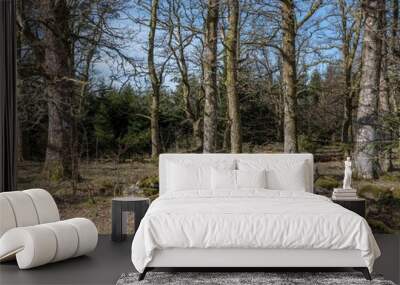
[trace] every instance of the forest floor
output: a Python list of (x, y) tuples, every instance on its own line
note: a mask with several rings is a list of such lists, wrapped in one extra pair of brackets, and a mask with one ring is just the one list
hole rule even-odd
[[(42, 175), (42, 163), (27, 161), (18, 164), (18, 189), (39, 188), (47, 189), (53, 195), (60, 210), (62, 219), (77, 217), (86, 217), (93, 220), (101, 234), (111, 233), (111, 200), (114, 196), (129, 195), (154, 195), (157, 191), (152, 189), (158, 171), (156, 163), (148, 159), (136, 159), (117, 164), (112, 161), (82, 162), (80, 170), (82, 178), (78, 184), (75, 194), (72, 189), (72, 185), (70, 181), (51, 182)], [(368, 211), (367, 218), (374, 231), (387, 233), (400, 232), (400, 171), (396, 171), (384, 175), (378, 180), (369, 181), (363, 180), (354, 180), (353, 186), (358, 189), (359, 196), (365, 197), (368, 202)], [(333, 188), (341, 185), (343, 176), (343, 162), (336, 158), (332, 161), (316, 162), (315, 193), (330, 197)], [(144, 193), (139, 188), (146, 187)]]
[(59, 208), (62, 220), (75, 217), (85, 217), (91, 219), (96, 225), (100, 234), (106, 234), (111, 232), (111, 199), (116, 196), (122, 196), (129, 195), (137, 190), (136, 183), (146, 177), (153, 177), (158, 173), (157, 165), (149, 160), (138, 160), (116, 164), (111, 161), (100, 161), (81, 164), (80, 169), (81, 181), (78, 183), (76, 193), (73, 192), (71, 182), (67, 180), (58, 182), (51, 182), (42, 175), (42, 163), (27, 161), (18, 164), (18, 176), (17, 180), (18, 189), (41, 188), (48, 190), (54, 197)]

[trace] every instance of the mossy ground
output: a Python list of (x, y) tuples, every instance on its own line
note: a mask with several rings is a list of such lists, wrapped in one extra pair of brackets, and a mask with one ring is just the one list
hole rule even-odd
[(330, 190), (333, 190), (333, 188), (339, 187), (340, 183), (339, 182), (335, 177), (329, 176), (320, 176), (315, 182), (315, 187), (318, 187)]
[[(383, 174), (378, 180), (361, 180), (353, 179), (353, 187), (358, 190), (358, 195), (366, 199), (367, 201), (367, 219), (374, 232), (387, 233), (391, 233), (395, 232), (400, 233), (400, 171), (395, 171)], [(329, 190), (342, 184), (343, 172), (342, 161), (317, 163), (318, 172), (322, 175), (315, 181), (315, 186)], [(331, 191), (329, 191), (327, 195), (328, 197)]]

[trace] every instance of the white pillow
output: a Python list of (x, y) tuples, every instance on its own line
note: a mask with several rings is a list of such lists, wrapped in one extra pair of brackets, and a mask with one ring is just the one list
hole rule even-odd
[(300, 163), (293, 164), (291, 168), (283, 170), (279, 169), (279, 168), (268, 171), (268, 176), (269, 186), (273, 189), (285, 190), (296, 191), (306, 191), (307, 184), (306, 182), (305, 167), (305, 163), (304, 162)]
[(236, 188), (236, 170), (226, 169), (221, 169), (211, 168), (211, 186), (212, 190), (217, 190), (221, 189), (230, 190), (235, 190)]
[(266, 188), (267, 184), (266, 177), (266, 170), (252, 170), (248, 171), (244, 170), (239, 170), (219, 169), (211, 168), (211, 186), (212, 190), (230, 190), (228, 191), (237, 190), (243, 188)]
[(236, 170), (236, 176), (237, 188), (267, 188), (267, 171), (264, 169), (260, 170)]
[(170, 163), (168, 169), (168, 178), (169, 189), (172, 191), (180, 191), (198, 189), (210, 189), (210, 184), (208, 179), (201, 179), (208, 174), (210, 168), (204, 167), (199, 167), (191, 166), (193, 167), (188, 167), (184, 165), (174, 163)]
[(302, 191), (306, 191), (307, 188), (306, 171), (305, 161), (276, 160), (272, 161), (262, 161), (264, 160), (248, 161), (238, 160), (238, 170), (256, 170), (267, 169), (267, 188), (274, 190)]
[(235, 161), (211, 161), (208, 163), (202, 161), (196, 164), (190, 161), (183, 160), (185, 161), (169, 161), (167, 165), (167, 179), (166, 183), (168, 191), (202, 190), (211, 190), (211, 168), (222, 169), (235, 169)]

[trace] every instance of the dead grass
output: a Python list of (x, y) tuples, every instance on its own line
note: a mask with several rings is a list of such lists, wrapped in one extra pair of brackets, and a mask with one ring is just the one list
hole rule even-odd
[(86, 163), (82, 164), (80, 170), (82, 178), (78, 185), (77, 193), (73, 196), (72, 184), (68, 181), (53, 182), (42, 176), (42, 164), (37, 162), (31, 162), (27, 161), (18, 165), (18, 189), (41, 188), (48, 190), (54, 196), (60, 211), (61, 219), (66, 219), (76, 217), (85, 217), (93, 220), (101, 234), (106, 234), (111, 232), (111, 199), (115, 196), (122, 196), (131, 194), (131, 190), (138, 181), (148, 176), (152, 176), (157, 174), (157, 165), (149, 160), (141, 160), (128, 162), (117, 164), (107, 161)]

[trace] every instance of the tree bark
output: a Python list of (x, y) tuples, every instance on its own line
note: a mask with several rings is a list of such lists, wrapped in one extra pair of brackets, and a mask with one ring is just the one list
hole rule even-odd
[(349, 143), (349, 132), (351, 124), (352, 116), (352, 109), (351, 86), (351, 68), (349, 54), (350, 56), (350, 49), (349, 45), (350, 37), (347, 26), (348, 18), (347, 20), (346, 2), (343, 0), (339, 1), (339, 5), (341, 13), (342, 31), (342, 50), (344, 78), (345, 83), (344, 90), (345, 103), (344, 106), (344, 115), (342, 129), (342, 143)]
[(349, 23), (349, 16), (350, 12), (345, 0), (339, 0), (339, 8), (341, 20), (341, 32), (342, 36), (341, 39), (342, 45), (341, 49), (342, 55), (342, 60), (344, 79), (344, 114), (342, 126), (342, 132), (341, 141), (344, 143), (352, 143), (352, 115), (353, 107), (354, 87), (352, 70), (355, 56), (359, 41), (361, 30), (361, 24), (362, 18), (360, 13), (357, 13), (354, 20)]
[(296, 34), (296, 27), (295, 6), (293, 0), (282, 0), (281, 12), (282, 14), (282, 28), (283, 32), (282, 53), (282, 75), (283, 83), (284, 105), (284, 152), (290, 153), (294, 153), (298, 152), (297, 129), (297, 100), (296, 95), (297, 91), (296, 84), (297, 86), (296, 63), (296, 48), (295, 44)]
[[(390, 65), (391, 73), (395, 76), (395, 80), (399, 80), (398, 70), (400, 66), (398, 62), (398, 57), (400, 46), (400, 40), (398, 35), (399, 27), (399, 0), (392, 0), (392, 21), (391, 28), (390, 59)], [(394, 113), (398, 116), (399, 110), (398, 93), (397, 88), (391, 88), (390, 97), (390, 104), (392, 105)]]
[(352, 104), (353, 100), (352, 95), (348, 94), (346, 90), (344, 95), (345, 97), (344, 111), (344, 115), (342, 127), (342, 134), (341, 139), (342, 143), (343, 143), (347, 144), (352, 142), (352, 135), (351, 131), (352, 123), (352, 108), (353, 110)]
[(205, 99), (204, 116), (203, 139), (204, 139), (203, 146), (203, 153), (211, 153), (216, 151), (217, 135), (217, 91), (218, 93), (217, 84), (217, 34), (218, 24), (219, 4), (219, 0), (208, 0), (208, 6), (205, 30), (205, 45), (203, 62), (204, 60), (204, 83)]
[[(184, 106), (184, 110), (186, 118), (190, 123), (192, 127), (192, 137), (191, 144), (193, 151), (197, 151), (201, 150), (202, 146), (201, 126), (200, 125), (201, 121), (200, 114), (196, 111), (195, 104), (191, 102), (193, 98), (192, 90), (190, 84), (188, 66), (187, 61), (185, 55), (185, 41), (182, 35), (182, 26), (179, 13), (179, 7), (180, 3), (176, 4), (175, 1), (172, 1), (172, 10), (170, 14), (171, 19), (170, 22), (171, 25), (170, 30), (170, 35), (171, 39), (174, 36), (177, 42), (177, 47), (172, 46), (172, 42), (169, 40), (170, 48), (175, 59), (181, 76), (182, 84), (182, 91)], [(174, 18), (177, 24), (173, 24), (172, 16)]]
[(388, 39), (386, 31), (386, 8), (384, 3), (383, 6), (384, 10), (381, 12), (382, 26), (381, 32), (382, 46), (382, 55), (380, 75), (379, 91), (379, 95), (378, 99), (379, 103), (378, 107), (380, 119), (380, 125), (379, 134), (381, 142), (380, 145), (381, 154), (380, 155), (380, 164), (381, 170), (385, 172), (389, 171), (393, 169), (392, 156), (392, 151), (390, 146), (392, 138), (392, 134), (390, 130), (390, 127), (387, 123), (388, 117), (391, 113), (389, 99), (390, 93), (389, 89), (388, 66), (388, 48), (387, 41)]
[(226, 57), (226, 79), (225, 86), (226, 84), (229, 117), (231, 152), (234, 153), (242, 153), (242, 138), (241, 121), (239, 101), (239, 97), (237, 87), (237, 78), (238, 60), (237, 56), (238, 44), (238, 34), (239, 12), (239, 0), (228, 0), (228, 11), (229, 15), (228, 19), (229, 23), (229, 27), (225, 41)]
[(46, 152), (45, 168), (45, 172), (51, 180), (58, 180), (64, 177), (71, 178), (73, 171), (73, 159), (71, 139), (73, 138), (72, 131), (72, 121), (71, 110), (74, 93), (74, 85), (72, 80), (74, 76), (73, 69), (73, 63), (74, 61), (69, 26), (70, 11), (65, 0), (56, 1), (44, 0), (39, 2), (44, 24), (44, 68), (47, 86), (48, 104), (48, 140)]
[(357, 118), (357, 127), (356, 144), (355, 159), (357, 172), (358, 176), (367, 179), (378, 178), (378, 157), (376, 141), (377, 137), (377, 132), (376, 128), (377, 122), (377, 113), (379, 89), (380, 74), (382, 51), (382, 44), (381, 37), (379, 33), (382, 25), (380, 19), (383, 1), (379, 0), (364, 0), (362, 6), (365, 17), (365, 27), (363, 39), (364, 47), (362, 58), (363, 62), (361, 82)]
[(223, 135), (223, 141), (222, 148), (224, 151), (225, 152), (230, 152), (231, 150), (231, 141), (230, 143), (231, 138), (230, 133), (231, 133), (230, 128), (230, 124), (229, 120), (228, 120), (225, 126), (225, 129)]
[(203, 145), (202, 138), (202, 132), (201, 127), (202, 119), (200, 118), (192, 122), (193, 135), (192, 139), (194, 148), (193, 151), (198, 152), (202, 150), (202, 143)]
[(157, 24), (157, 17), (159, 1), (157, 0), (153, 0), (151, 5), (151, 9), (150, 26), (148, 38), (149, 41), (148, 46), (148, 66), (151, 83), (153, 91), (151, 97), (151, 138), (152, 150), (151, 157), (154, 159), (158, 158), (161, 149), (160, 144), (159, 116), (160, 87), (161, 85), (160, 79), (158, 77), (154, 61), (154, 48), (155, 36)]
[(392, 38), (391, 48), (392, 50), (392, 54), (395, 54), (397, 49), (399, 48), (399, 40), (398, 36), (399, 26), (399, 0), (392, 0), (392, 28), (391, 34)]

